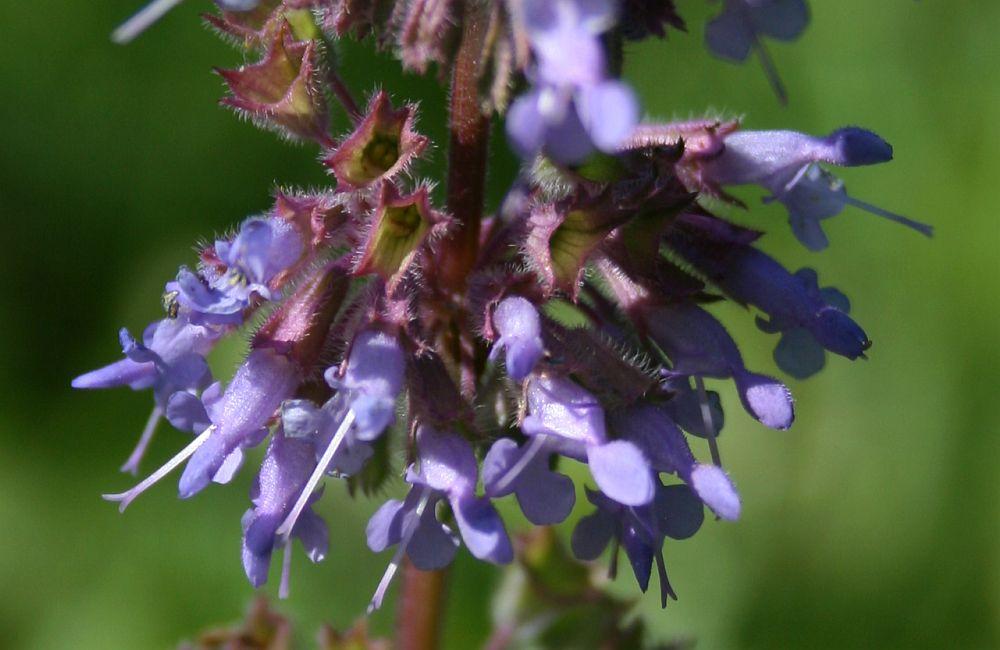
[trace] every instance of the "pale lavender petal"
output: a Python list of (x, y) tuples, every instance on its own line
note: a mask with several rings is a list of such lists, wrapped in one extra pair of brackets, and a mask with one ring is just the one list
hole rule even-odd
[(691, 473), (690, 485), (698, 496), (722, 519), (733, 520), (738, 519), (741, 511), (741, 504), (739, 496), (732, 482), (722, 469), (714, 465), (699, 464)]
[(633, 90), (624, 83), (617, 81), (606, 81), (581, 90), (577, 98), (577, 106), (581, 120), (595, 146), (604, 152), (615, 152), (632, 133), (639, 121), (639, 102)]
[(655, 486), (649, 462), (637, 445), (627, 441), (617, 440), (601, 445), (588, 446), (588, 462), (592, 476), (600, 489), (609, 497), (621, 504), (635, 506), (647, 504), (653, 499)]
[(747, 411), (756, 419), (766, 426), (776, 429), (786, 429), (790, 427), (794, 419), (794, 405), (791, 393), (785, 385), (770, 377), (744, 371), (736, 374), (734, 378), (742, 402)]

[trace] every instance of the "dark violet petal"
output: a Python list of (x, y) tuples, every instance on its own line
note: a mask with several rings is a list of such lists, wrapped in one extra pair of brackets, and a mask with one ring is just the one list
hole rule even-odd
[(648, 588), (655, 549), (651, 545), (647, 536), (643, 534), (633, 525), (629, 524), (625, 526), (620, 539), (622, 546), (625, 550), (640, 589), (645, 592)]
[(779, 368), (790, 376), (801, 380), (809, 378), (820, 371), (824, 367), (826, 359), (826, 352), (807, 329), (797, 327), (788, 330), (783, 333), (774, 351), (774, 359)]
[(756, 2), (751, 10), (753, 18), (753, 23), (757, 31), (777, 40), (789, 41), (798, 38), (809, 24), (809, 10), (805, 0), (768, 0), (761, 2)]
[(732, 520), (738, 519), (741, 511), (741, 504), (739, 496), (732, 482), (722, 469), (714, 465), (699, 464), (691, 473), (690, 484), (693, 490), (716, 515), (723, 519)]
[(751, 50), (753, 39), (753, 35), (739, 11), (732, 10), (728, 2), (722, 13), (707, 23), (705, 30), (705, 41), (709, 51), (719, 57), (735, 61), (743, 61), (747, 59)]
[(598, 510), (580, 519), (573, 531), (571, 539), (571, 546), (574, 556), (580, 560), (589, 561), (597, 559), (608, 545), (615, 534), (616, 522), (613, 516), (601, 510)]
[(393, 499), (384, 503), (371, 517), (366, 528), (367, 545), (374, 552), (380, 552), (400, 542), (402, 536), (403, 502)]
[(832, 307), (827, 307), (819, 312), (810, 330), (813, 335), (820, 344), (828, 350), (854, 360), (863, 355), (871, 344), (863, 329), (846, 314)]
[(735, 375), (734, 379), (742, 402), (747, 411), (756, 419), (766, 426), (776, 429), (786, 429), (790, 427), (794, 419), (794, 405), (791, 393), (785, 385), (773, 378), (744, 371)]
[(868, 130), (856, 127), (845, 127), (835, 131), (826, 138), (829, 144), (834, 147), (837, 153), (835, 160), (829, 160), (835, 164), (846, 166), (855, 166), (875, 164), (891, 161), (893, 157), (893, 150), (891, 145), (876, 134)]
[[(698, 392), (687, 386), (677, 392), (670, 400), (663, 404), (663, 408), (675, 423), (690, 434), (704, 438), (708, 437), (709, 433), (706, 428)], [(711, 435), (719, 436), (726, 420), (719, 395), (716, 391), (706, 391), (712, 427)]]
[(680, 484), (674, 484), (662, 488), (658, 490), (654, 506), (657, 518), (657, 524), (660, 531), (667, 536), (677, 540), (689, 538), (695, 534), (704, 521), (704, 504), (688, 485)]
[(509, 563), (513, 558), (512, 546), (502, 520), (488, 498), (470, 497), (457, 498), (451, 501), (456, 522), (465, 545), (475, 558), (497, 564)]
[(850, 302), (848, 298), (845, 294), (833, 287), (825, 287), (820, 292), (821, 299), (829, 305), (837, 309), (846, 314), (850, 313)]
[(655, 486), (649, 462), (636, 444), (622, 440), (615, 440), (602, 445), (593, 445), (588, 447), (588, 462), (592, 476), (600, 489), (610, 498), (622, 504), (634, 506), (647, 504), (653, 499)]

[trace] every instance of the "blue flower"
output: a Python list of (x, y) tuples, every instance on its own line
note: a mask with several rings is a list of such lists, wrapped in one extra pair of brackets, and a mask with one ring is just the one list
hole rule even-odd
[(705, 42), (711, 52), (722, 58), (738, 62), (746, 61), (752, 51), (757, 54), (772, 86), (783, 103), (787, 101), (787, 95), (771, 59), (762, 41), (763, 36), (789, 42), (799, 37), (809, 23), (809, 10), (804, 0), (724, 0), (723, 11), (705, 26)]
[[(289, 437), (279, 430), (273, 436), (251, 490), (252, 507), (245, 513), (242, 522), (244, 532), (242, 553), (245, 572), (252, 585), (257, 588), (266, 582), (272, 553), (281, 540), (277, 534), (278, 527), (289, 513), (315, 466), (315, 449), (313, 439), (308, 437)], [(317, 563), (325, 557), (328, 546), (328, 531), (324, 520), (308, 507), (298, 518), (291, 534), (299, 538), (310, 560)], [(282, 571), (281, 588), (282, 597), (288, 593), (288, 566), (287, 559)], [(285, 553), (290, 552), (285, 539)], [(310, 502), (318, 498), (318, 493)]]
[(931, 227), (850, 197), (841, 181), (819, 166), (819, 162), (841, 166), (857, 166), (881, 163), (892, 159), (892, 147), (873, 132), (854, 127), (847, 127), (835, 131), (826, 137), (815, 137), (792, 131), (738, 131), (725, 137), (723, 153), (702, 163), (702, 177), (705, 182), (718, 186), (727, 185), (756, 184), (770, 191), (772, 195), (764, 200), (781, 202), (789, 212), (789, 222), (796, 237), (809, 249), (816, 251), (827, 248), (828, 242), (820, 221), (840, 214), (846, 206), (851, 205), (909, 227), (928, 236), (932, 234)]
[(531, 302), (519, 296), (512, 296), (506, 298), (499, 303), (493, 313), (493, 327), (500, 334), (491, 352), (491, 358), (498, 356), (501, 351), (505, 351), (506, 369), (509, 376), (516, 381), (521, 381), (527, 377), (544, 354), (543, 342), (541, 336), (541, 321), (537, 310)]
[(745, 409), (755, 418), (770, 428), (788, 429), (794, 420), (793, 402), (789, 389), (775, 379), (748, 371), (735, 342), (719, 321), (698, 305), (681, 303), (650, 308), (644, 318), (649, 335), (668, 357), (673, 365), (665, 374), (673, 380), (690, 376), (725, 378), (733, 378)]
[(661, 594), (661, 605), (665, 607), (668, 598), (677, 598), (668, 580), (662, 550), (665, 538), (684, 539), (693, 535), (700, 527), (705, 516), (699, 500), (686, 485), (665, 486), (657, 480), (655, 497), (649, 504), (637, 507), (627, 507), (596, 491), (586, 490), (587, 498), (597, 508), (594, 512), (582, 518), (574, 529), (571, 540), (574, 555), (581, 560), (596, 560), (613, 539), (624, 548), (642, 592), (647, 591), (654, 559), (658, 570)]
[(219, 272), (213, 265), (207, 268), (199, 275), (182, 266), (175, 281), (166, 284), (167, 294), (173, 296), (181, 307), (190, 312), (192, 321), (220, 325), (240, 325), (244, 319), (244, 311), (257, 299), (267, 301), (277, 299), (281, 295), (269, 286), (277, 276), (288, 269), (300, 258), (303, 248), (301, 238), (293, 226), (284, 220), (276, 218), (252, 218), (245, 221), (232, 241), (218, 240), (215, 244), (215, 254), (224, 270)]
[(216, 343), (220, 334), (215, 330), (190, 323), (184, 315), (153, 322), (145, 329), (141, 343), (135, 340), (126, 329), (122, 329), (119, 336), (125, 358), (96, 370), (83, 374), (72, 381), (73, 388), (90, 389), (128, 386), (134, 390), (153, 389), (154, 409), (136, 447), (121, 470), (135, 474), (153, 436), (157, 425), (166, 410), (168, 401), (173, 394), (180, 391), (196, 393), (211, 383), (211, 374), (204, 357)]
[(511, 105), (507, 117), (507, 130), (512, 145), (522, 156), (529, 157), (541, 151), (558, 162), (568, 164), (580, 162), (596, 149), (613, 153), (631, 133), (638, 121), (639, 107), (635, 94), (626, 84), (607, 77), (607, 62), (600, 36), (617, 21), (615, 4), (607, 0), (526, 0), (523, 4), (524, 23), (537, 63), (534, 73), (534, 87)]
[(438, 431), (422, 425), (415, 436), (419, 463), (407, 469), (406, 481), (413, 486), (405, 501), (389, 500), (370, 519), (366, 532), (369, 549), (378, 552), (397, 545), (396, 553), (373, 598), (370, 611), (380, 605), (389, 583), (405, 553), (419, 570), (432, 570), (442, 568), (450, 563), (458, 547), (458, 538), (449, 527), (439, 521), (435, 514), (435, 503), (446, 500), (455, 518), (462, 539), (471, 553), (479, 559), (494, 563), (509, 563), (513, 558), (513, 551), (503, 523), (488, 497), (476, 497), (477, 463), (471, 445), (455, 433)]

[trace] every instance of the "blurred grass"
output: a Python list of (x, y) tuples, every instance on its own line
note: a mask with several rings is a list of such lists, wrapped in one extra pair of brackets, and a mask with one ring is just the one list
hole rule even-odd
[[(704, 54), (699, 31), (710, 8), (688, 0), (680, 4), (692, 32), (630, 47), (628, 73), (653, 117), (688, 116), (711, 107), (745, 115), (749, 128), (790, 128), (822, 134), (844, 124), (868, 125), (896, 145), (893, 164), (843, 173), (853, 195), (937, 226), (933, 241), (854, 210), (830, 222), (831, 249), (819, 255), (804, 250), (789, 235), (780, 207), (757, 205), (757, 193), (747, 193), (753, 212), (732, 217), (768, 229), (763, 246), (793, 269), (808, 264), (851, 296), (855, 315), (876, 343), (868, 363), (832, 359), (822, 376), (794, 385), (799, 419), (791, 432), (770, 432), (746, 420), (732, 392), (724, 392), (728, 415), (722, 453), (744, 496), (745, 518), (736, 525), (709, 522), (693, 541), (667, 544), (668, 567), (681, 599), (662, 613), (652, 593), (638, 605), (661, 636), (694, 635), (702, 648), (1000, 647), (1000, 413), (993, 403), (1000, 381), (996, 190), (1000, 169), (1000, 68), (995, 41), (1000, 5), (992, 2), (812, 1), (814, 22), (800, 43), (771, 47), (792, 98), (788, 109), (778, 107), (757, 65), (731, 66)], [(147, 494), (122, 517), (98, 495), (130, 483), (117, 472), (147, 414), (148, 396), (124, 392), (71, 393), (69, 378), (116, 357), (115, 329), (124, 324), (136, 330), (156, 315), (162, 281), (191, 256), (190, 245), (266, 207), (274, 184), (308, 186), (327, 182), (311, 149), (284, 145), (213, 106), (222, 90), (210, 67), (239, 63), (238, 55), (196, 25), (205, 4), (186, 3), (128, 49), (112, 46), (106, 35), (135, 3), (118, 0), (100, 3), (4, 3), (0, 8), (5, 35), (0, 41), (0, 199), (4, 252), (0, 260), (0, 563), (0, 648), (166, 648), (206, 626), (238, 618), (251, 596), (239, 563), (239, 516), (247, 506), (248, 471), (234, 485), (179, 503), (168, 484)], [(322, 619), (343, 627), (362, 612), (387, 558), (373, 556), (364, 546), (363, 525), (376, 503), (350, 501), (334, 488), (321, 506), (331, 523), (332, 546), (329, 560), (315, 567), (295, 556), (292, 599), (282, 607), (311, 634)], [(444, 93), (429, 80), (402, 75), (389, 63), (354, 45), (344, 49), (344, 73), (356, 89), (384, 86), (398, 96), (423, 102), (422, 128), (437, 139), (442, 163)], [(461, 554), (454, 568), (447, 633), (450, 648), (473, 648), (484, 635), (494, 571)], [(756, 331), (746, 312), (727, 306), (717, 311), (742, 343), (750, 366), (772, 372), (772, 339)], [(164, 460), (185, 438), (164, 426), (147, 466)], [(495, 201), (513, 163), (499, 142), (499, 171), (490, 178)], [(373, 619), (379, 631), (391, 627), (392, 604)], [(214, 361), (222, 371), (236, 362), (236, 345)], [(634, 594), (632, 579), (622, 575), (614, 589)]]

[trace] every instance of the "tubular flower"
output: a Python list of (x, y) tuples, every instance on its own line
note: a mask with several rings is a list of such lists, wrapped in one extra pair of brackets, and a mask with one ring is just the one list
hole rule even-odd
[[(732, 382), (748, 416), (770, 429), (788, 429), (796, 417), (791, 391), (769, 368), (748, 368), (749, 349), (719, 321), (715, 304), (726, 299), (746, 309), (761, 330), (775, 336), (776, 369), (802, 380), (840, 358), (867, 358), (872, 344), (845, 295), (805, 268), (793, 273), (757, 246), (763, 234), (714, 215), (719, 201), (740, 204), (729, 188), (755, 184), (787, 209), (793, 233), (811, 250), (828, 246), (822, 223), (852, 205), (929, 234), (931, 228), (854, 199), (824, 167), (880, 164), (892, 159), (891, 146), (871, 131), (847, 126), (820, 138), (790, 130), (742, 131), (740, 121), (699, 118), (683, 122), (639, 124), (639, 99), (620, 76), (624, 42), (686, 28), (672, 0), (512, 0), (462, 3), (447, 0), (216, 0), (221, 13), (207, 20), (248, 55), (249, 65), (220, 72), (232, 93), (223, 101), (259, 126), (319, 147), (320, 164), (334, 176), (324, 188), (276, 190), (273, 206), (199, 249), (197, 264), (182, 266), (161, 297), (165, 312), (136, 339), (124, 328), (118, 337), (125, 358), (71, 380), (73, 387), (152, 389), (154, 410), (124, 470), (135, 473), (161, 419), (192, 437), (168, 462), (126, 492), (104, 495), (123, 510), (143, 492), (179, 468), (179, 497), (190, 498), (213, 483), (230, 483), (258, 446), (264, 450), (242, 522), (242, 565), (253, 587), (265, 585), (275, 551), (284, 552), (279, 593), (286, 596), (293, 537), (316, 562), (329, 552), (320, 494), (344, 485), (351, 496), (393, 491), (392, 476), (406, 478), (370, 517), (366, 532), (369, 549), (394, 553), (369, 605), (379, 607), (404, 559), (423, 571), (442, 569), (461, 551), (494, 565), (512, 561), (514, 548), (496, 504), (511, 496), (530, 523), (546, 527), (572, 518), (581, 486), (594, 509), (576, 521), (571, 548), (585, 562), (623, 548), (643, 592), (656, 564), (662, 603), (676, 596), (666, 574), (666, 543), (694, 536), (709, 512), (725, 523), (741, 518), (744, 499), (721, 463), (720, 438), (726, 418), (715, 382)], [(449, 134), (447, 179), (430, 177), (429, 153), (445, 145), (417, 132), (420, 105), (384, 86), (359, 103), (337, 69), (338, 40), (357, 36), (395, 54), (411, 72), (433, 68), (452, 83), (449, 111)], [(727, 0), (705, 31), (712, 52), (740, 61), (755, 52), (783, 94), (761, 39), (793, 40), (809, 22), (804, 0)], [(502, 117), (511, 148), (525, 159), (497, 213), (483, 215), (492, 117)], [(242, 329), (249, 343), (234, 376), (214, 381), (206, 359), (218, 342)], [(114, 36), (127, 41), (178, 1), (156, 0)], [(350, 122), (344, 133), (331, 133), (331, 103), (336, 98)], [(446, 179), (447, 204), (437, 205), (434, 187)]]

